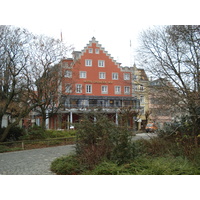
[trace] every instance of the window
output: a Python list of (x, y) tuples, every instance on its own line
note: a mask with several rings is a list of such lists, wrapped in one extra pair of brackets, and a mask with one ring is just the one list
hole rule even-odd
[(82, 84), (77, 84), (76, 87), (76, 93), (82, 93)]
[(67, 84), (65, 88), (65, 92), (67, 93), (71, 93), (72, 92), (72, 88), (71, 84)]
[(144, 103), (144, 96), (140, 96), (140, 102), (143, 103)]
[(130, 94), (130, 86), (125, 86), (124, 89), (124, 93), (126, 94)]
[(140, 112), (141, 114), (145, 114), (145, 112), (144, 107), (140, 107)]
[(95, 49), (95, 53), (98, 54), (99, 54), (99, 49)]
[(64, 77), (69, 78), (73, 77), (72, 76), (72, 71), (66, 70), (65, 73)]
[(128, 73), (124, 73), (124, 80), (130, 80), (130, 74)]
[(89, 53), (93, 53), (93, 49), (91, 48), (89, 48)]
[(81, 106), (85, 106), (83, 107), (88, 106), (89, 106), (89, 100), (79, 100), (79, 105)]
[(85, 62), (85, 66), (92, 66), (92, 60), (90, 59), (86, 59)]
[(108, 92), (108, 86), (102, 86), (101, 89), (102, 94), (107, 94)]
[(118, 73), (112, 73), (112, 80), (118, 80)]
[(104, 72), (99, 72), (99, 79), (106, 79), (106, 73)]
[(133, 80), (137, 80), (137, 75), (133, 75)]
[(69, 67), (69, 64), (66, 62), (62, 62), (61, 65), (62, 67), (67, 68)]
[(87, 76), (85, 71), (80, 71), (80, 76), (78, 77), (82, 78), (86, 78)]
[(103, 60), (98, 60), (98, 67), (105, 67), (105, 61)]
[(144, 89), (143, 85), (140, 85), (140, 91), (143, 91)]
[(121, 94), (121, 86), (115, 86), (115, 94)]
[(138, 85), (134, 85), (134, 90), (137, 91), (138, 89)]
[(92, 85), (86, 85), (86, 93), (92, 93)]

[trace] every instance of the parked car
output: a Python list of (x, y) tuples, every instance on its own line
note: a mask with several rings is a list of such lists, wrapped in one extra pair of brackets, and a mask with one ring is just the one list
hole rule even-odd
[(154, 132), (159, 128), (153, 123), (148, 123), (145, 128), (145, 129), (147, 133), (150, 132)]

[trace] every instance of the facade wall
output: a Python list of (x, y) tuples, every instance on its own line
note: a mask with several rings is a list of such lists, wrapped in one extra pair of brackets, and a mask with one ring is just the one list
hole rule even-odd
[[(69, 91), (66, 90), (66, 86), (68, 82), (72, 81), (72, 90), (70, 95), (76, 95), (99, 96), (127, 96), (131, 97), (131, 72), (121, 72), (120, 64), (113, 60), (109, 54), (101, 47), (97, 41), (93, 38), (84, 50), (80, 52), (76, 61), (71, 70), (72, 72), (72, 79), (66, 78), (62, 85), (64, 94), (68, 95)], [(77, 91), (77, 87), (81, 87), (81, 91)], [(70, 69), (65, 69), (66, 71), (70, 71)], [(124, 80), (124, 75), (127, 80)], [(76, 86), (80, 84), (82, 86)], [(87, 87), (91, 87), (91, 91), (89, 88)], [(104, 86), (103, 90), (102, 89), (103, 85)], [(67, 60), (63, 61), (67, 62)]]
[[(71, 124), (79, 121), (79, 117), (82, 113), (90, 111), (90, 109), (101, 108), (101, 112), (107, 113), (109, 117), (113, 115), (117, 124), (117, 115), (118, 109), (124, 106), (130, 106), (134, 109), (139, 107), (139, 103), (137, 99), (133, 97), (131, 91), (132, 91), (131, 72), (123, 71), (120, 66), (120, 63), (117, 63), (105, 49), (99, 43), (94, 37), (82, 51), (77, 51), (73, 52), (73, 59), (63, 59), (61, 63), (62, 71), (63, 75), (64, 75), (61, 88), (62, 96), (63, 107), (60, 112), (62, 115), (62, 119), (60, 118), (56, 115), (49, 120), (49, 128), (69, 128)], [(62, 123), (58, 123), (61, 119)]]

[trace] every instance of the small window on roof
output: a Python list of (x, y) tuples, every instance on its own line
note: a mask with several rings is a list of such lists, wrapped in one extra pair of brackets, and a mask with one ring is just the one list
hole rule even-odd
[(99, 54), (99, 49), (95, 49), (95, 53), (98, 54)]

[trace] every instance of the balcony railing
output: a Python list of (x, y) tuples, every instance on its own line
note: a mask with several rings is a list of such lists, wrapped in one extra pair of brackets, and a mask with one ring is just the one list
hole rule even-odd
[(109, 105), (105, 104), (89, 104), (85, 105), (81, 104), (68, 104), (63, 106), (67, 109), (74, 108), (112, 108), (110, 109), (117, 108), (128, 107), (132, 107), (136, 109), (137, 109), (139, 108), (140, 107), (132, 104), (122, 104), (124, 105), (120, 104), (122, 105), (118, 104)]

